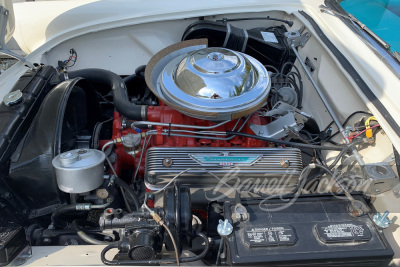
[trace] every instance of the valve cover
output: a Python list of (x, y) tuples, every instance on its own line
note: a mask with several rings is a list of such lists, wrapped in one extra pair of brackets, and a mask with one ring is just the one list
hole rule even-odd
[(298, 184), (298, 180), (302, 169), (302, 160), (300, 150), (295, 148), (242, 148), (184, 147), (177, 148), (171, 147), (151, 147), (146, 154), (145, 180), (146, 186), (152, 190), (156, 190), (161, 188), (171, 181), (172, 178), (180, 174), (175, 180), (185, 185), (189, 185), (193, 188), (215, 187), (219, 182), (213, 175), (224, 178), (226, 182), (235, 184), (238, 181), (252, 180), (253, 182), (257, 181), (264, 185), (272, 183), (278, 188), (294, 189)]

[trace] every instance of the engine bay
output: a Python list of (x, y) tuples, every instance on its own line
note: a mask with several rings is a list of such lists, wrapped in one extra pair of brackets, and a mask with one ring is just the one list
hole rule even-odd
[[(316, 58), (302, 59), (299, 52), (313, 36), (303, 27), (294, 31), (293, 21), (278, 18), (275, 26), (247, 28), (232, 24), (229, 19), (209, 20), (203, 18), (186, 26), (180, 41), (158, 51), (145, 65), (138, 66), (132, 75), (119, 75), (107, 69), (90, 68), (72, 69), (82, 51), (71, 47), (68, 60), (58, 60), (58, 66), (38, 65), (24, 74), (14, 87), (13, 92), (25, 87), (23, 99), (2, 104), (0, 110), (8, 116), (0, 126), (6, 139), (14, 142), (0, 143), (3, 184), (1, 203), (4, 214), (10, 214), (2, 221), (1, 230), (11, 236), (5, 258), (13, 258), (26, 246), (98, 245), (104, 248), (99, 256), (105, 265), (152, 265), (193, 263), (197, 265), (249, 265), (298, 266), (303, 265), (350, 266), (369, 263), (374, 266), (388, 266), (394, 253), (383, 232), (391, 223), (386, 212), (381, 214), (372, 205), (378, 195), (393, 190), (399, 183), (397, 165), (399, 154), (390, 143), (389, 160), (365, 162), (365, 158), (374, 158), (374, 149), (385, 136), (376, 117), (367, 110), (355, 110), (346, 117), (338, 116), (313, 75), (319, 63)], [(319, 109), (320, 104), (310, 104), (310, 92), (322, 102), (324, 109)], [(25, 124), (18, 127), (18, 134), (9, 126), (15, 123)], [(329, 122), (318, 116), (329, 116)]]

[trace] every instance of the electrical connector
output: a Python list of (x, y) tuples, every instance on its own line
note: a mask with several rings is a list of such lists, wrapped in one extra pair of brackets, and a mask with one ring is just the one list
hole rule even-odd
[(367, 129), (366, 132), (366, 137), (368, 138), (372, 138), (373, 136), (373, 132), (371, 128), (369, 129)]
[(375, 117), (373, 116), (372, 116), (368, 118), (365, 123), (366, 131), (365, 133), (367, 138), (371, 138), (373, 137), (373, 133), (371, 128), (370, 125), (370, 121), (372, 120), (377, 121)]

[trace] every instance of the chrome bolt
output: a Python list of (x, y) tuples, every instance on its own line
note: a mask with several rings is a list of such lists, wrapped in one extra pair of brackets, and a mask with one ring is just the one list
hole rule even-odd
[(164, 158), (163, 161), (163, 166), (168, 167), (172, 166), (173, 162), (174, 161), (170, 158)]
[(289, 167), (290, 165), (290, 161), (287, 159), (281, 159), (280, 161), (280, 165), (285, 168)]

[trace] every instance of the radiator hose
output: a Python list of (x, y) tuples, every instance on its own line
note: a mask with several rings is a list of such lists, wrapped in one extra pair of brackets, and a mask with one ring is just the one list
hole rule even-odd
[[(114, 105), (120, 114), (128, 119), (133, 120), (147, 120), (147, 105), (136, 105), (130, 102), (128, 97), (127, 90), (126, 86), (122, 78), (116, 74), (110, 71), (102, 69), (97, 69), (93, 68), (91, 69), (85, 69), (74, 71), (68, 72), (68, 78), (71, 79), (79, 77), (83, 78), (91, 82), (98, 83), (102, 83), (107, 85), (112, 88), (112, 92)], [(63, 74), (59, 77), (63, 78)]]

